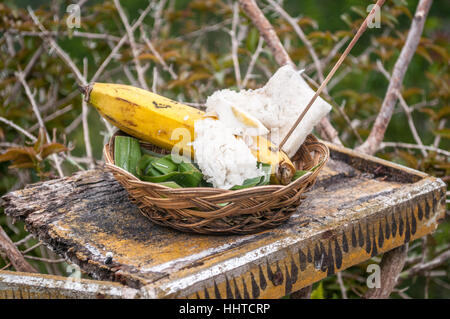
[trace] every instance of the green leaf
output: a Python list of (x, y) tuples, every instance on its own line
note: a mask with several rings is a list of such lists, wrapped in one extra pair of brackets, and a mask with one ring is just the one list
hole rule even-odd
[(124, 169), (137, 177), (136, 167), (141, 157), (141, 152), (139, 142), (137, 139), (127, 136), (116, 136), (114, 143), (114, 157), (115, 165), (120, 167)]
[(203, 178), (203, 174), (199, 172), (193, 171), (189, 171), (191, 172), (180, 172), (176, 175), (175, 175), (170, 179), (176, 182), (180, 185), (184, 187), (197, 187), (200, 183)]
[(171, 181), (167, 181), (169, 182), (164, 182), (158, 183), (161, 185), (172, 188), (181, 188), (183, 187), (177, 184), (178, 183)]
[(153, 157), (161, 158), (165, 155), (158, 153), (154, 152), (143, 147), (141, 147), (141, 152), (145, 154), (149, 155)]
[(323, 284), (323, 282), (321, 281), (316, 289), (314, 289), (311, 293), (311, 299), (325, 299)]
[(257, 29), (252, 27), (246, 39), (246, 45), (247, 49), (251, 52), (254, 52), (258, 43), (259, 39), (259, 33)]
[(159, 171), (164, 174), (167, 174), (173, 172), (177, 170), (177, 166), (171, 159), (170, 155), (155, 160), (151, 163), (153, 167)]
[[(136, 171), (137, 171), (138, 176), (150, 175), (149, 174), (151, 173), (148, 171), (154, 167), (150, 164), (156, 159), (158, 159), (154, 157), (146, 154), (142, 156), (141, 157), (138, 162)], [(157, 174), (160, 175), (162, 174)]]
[(236, 185), (229, 189), (234, 190), (238, 190), (253, 187), (258, 185), (263, 177), (259, 176), (254, 178), (248, 179), (245, 180), (242, 185)]
[(308, 171), (301, 170), (297, 170), (294, 174), (293, 179), (292, 177), (292, 181), (294, 181), (302, 176), (308, 172)]
[(155, 175), (153, 176), (145, 175), (141, 177), (142, 180), (154, 183), (159, 183), (163, 182), (170, 181), (172, 177), (180, 173), (178, 172), (169, 172), (171, 173), (160, 175)]
[(259, 166), (264, 172), (264, 174), (257, 186), (261, 186), (269, 184), (270, 180), (271, 170), (271, 166), (270, 164), (262, 163), (257, 163), (261, 166)]

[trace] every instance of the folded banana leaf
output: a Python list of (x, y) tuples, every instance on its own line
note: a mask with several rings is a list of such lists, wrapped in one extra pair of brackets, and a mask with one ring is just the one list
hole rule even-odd
[(139, 143), (137, 139), (127, 136), (116, 136), (114, 143), (114, 157), (115, 165), (124, 169), (137, 177), (137, 170), (136, 172), (137, 165), (141, 157), (141, 151)]

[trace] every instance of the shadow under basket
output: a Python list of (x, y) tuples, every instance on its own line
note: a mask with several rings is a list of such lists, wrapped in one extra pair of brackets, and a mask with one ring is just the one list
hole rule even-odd
[[(131, 200), (139, 207), (141, 213), (155, 223), (166, 226), (185, 232), (222, 235), (227, 234), (249, 234), (276, 227), (286, 221), (297, 209), (302, 200), (306, 198), (305, 193), (314, 183), (320, 171), (328, 159), (330, 150), (314, 136), (310, 134), (291, 160), (297, 169), (308, 170), (316, 166), (314, 170), (308, 172), (296, 180), (287, 185), (270, 185), (253, 187), (239, 190), (229, 190), (207, 187), (171, 188), (155, 183), (142, 181), (130, 173), (114, 164), (114, 140), (117, 135), (127, 135), (120, 131), (112, 136), (109, 143), (104, 146), (104, 155), (106, 166), (123, 187), (127, 190)], [(141, 142), (141, 147), (163, 154), (168, 154), (169, 152), (149, 143)]]

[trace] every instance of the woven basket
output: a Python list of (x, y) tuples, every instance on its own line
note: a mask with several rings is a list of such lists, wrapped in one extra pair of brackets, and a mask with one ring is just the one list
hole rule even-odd
[[(131, 200), (138, 205), (141, 213), (155, 223), (173, 228), (181, 231), (205, 234), (246, 234), (253, 233), (278, 226), (288, 219), (296, 211), (298, 206), (305, 197), (305, 193), (314, 183), (318, 174), (328, 159), (330, 150), (316, 139), (313, 135), (309, 135), (292, 160), (297, 169), (308, 170), (317, 165), (319, 166), (313, 172), (309, 172), (288, 185), (267, 185), (238, 190), (228, 190), (206, 187), (180, 188), (171, 188), (154, 183), (142, 181), (114, 164), (114, 140), (117, 135), (127, 135), (120, 131), (113, 135), (108, 144), (104, 145), (104, 155), (106, 166), (128, 192)], [(148, 143), (141, 142), (141, 147), (166, 155), (168, 151)], [(224, 206), (218, 204), (229, 203)]]

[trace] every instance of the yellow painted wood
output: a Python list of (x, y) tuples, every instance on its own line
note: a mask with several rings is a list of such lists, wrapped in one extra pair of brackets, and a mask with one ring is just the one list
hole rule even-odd
[[(127, 194), (110, 175), (100, 170), (84, 172), (60, 181), (51, 181), (7, 195), (6, 213), (24, 221), (30, 231), (96, 278), (121, 283), (138, 291), (134, 296), (154, 298), (278, 298), (309, 285), (337, 272), (365, 261), (372, 257), (433, 232), (445, 215), (445, 185), (441, 180), (408, 168), (346, 149), (330, 145), (332, 159), (322, 171), (314, 188), (287, 223), (280, 227), (252, 235), (240, 236), (210, 236), (186, 234), (153, 224), (140, 214), (137, 208), (129, 202)], [(107, 251), (113, 254), (112, 263), (106, 263)], [(46, 198), (45, 203), (38, 198)]]

